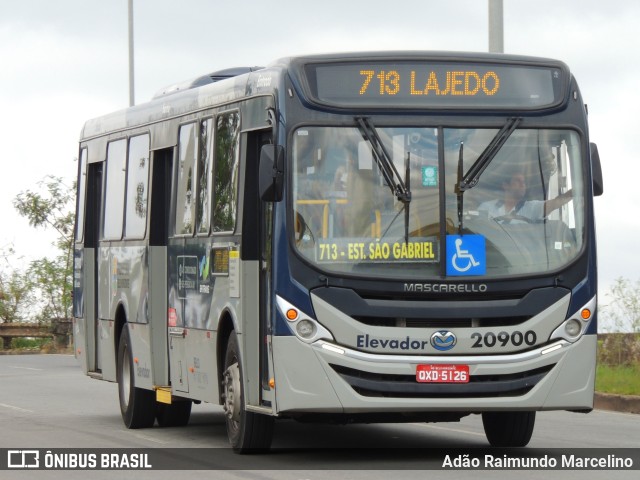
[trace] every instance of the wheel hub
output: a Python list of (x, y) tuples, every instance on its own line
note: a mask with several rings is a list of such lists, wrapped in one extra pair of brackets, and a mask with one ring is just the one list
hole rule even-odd
[(238, 363), (234, 363), (227, 368), (224, 373), (224, 378), (222, 383), (223, 387), (223, 408), (228, 419), (238, 422), (240, 421), (241, 403), (241, 394), (240, 373)]

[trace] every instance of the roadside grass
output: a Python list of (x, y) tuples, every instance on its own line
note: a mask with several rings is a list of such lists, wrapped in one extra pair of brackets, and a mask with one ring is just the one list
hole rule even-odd
[(49, 347), (54, 341), (50, 338), (38, 338), (24, 337), (22, 338), (14, 338), (11, 343), (11, 348), (19, 350), (32, 349), (38, 350)]
[(73, 343), (68, 346), (56, 344), (53, 338), (18, 337), (12, 339), (9, 348), (5, 350), (2, 347), (2, 341), (0, 341), (0, 355), (10, 354), (74, 354)]
[(640, 364), (630, 365), (608, 365), (600, 364), (597, 367), (596, 384), (596, 392), (626, 395), (640, 395)]

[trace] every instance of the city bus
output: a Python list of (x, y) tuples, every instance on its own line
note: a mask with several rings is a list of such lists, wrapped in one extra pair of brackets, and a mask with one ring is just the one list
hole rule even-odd
[(276, 419), (316, 422), (455, 422), (469, 415), (480, 415), (491, 446), (522, 447), (531, 440), (537, 411), (564, 410), (586, 413), (593, 408), (597, 322), (597, 272), (593, 198), (604, 191), (597, 147), (589, 141), (586, 106), (568, 66), (557, 60), (513, 55), (406, 51), (311, 55), (280, 59), (267, 66), (223, 70), (161, 90), (151, 101), (86, 122), (80, 137), (74, 260), (74, 351), (87, 376), (117, 383), (122, 418), (127, 428), (187, 425), (193, 403), (221, 404), (230, 443), (238, 453), (269, 449)]

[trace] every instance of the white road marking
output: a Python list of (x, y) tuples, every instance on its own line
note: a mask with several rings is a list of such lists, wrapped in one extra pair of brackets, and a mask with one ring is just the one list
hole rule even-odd
[(473, 435), (482, 437), (486, 437), (484, 433), (479, 433), (471, 431), (440, 426), (433, 425), (431, 424), (411, 423), (411, 425), (428, 428), (453, 432), (457, 433), (461, 433), (467, 435)]
[(168, 444), (168, 442), (160, 440), (144, 434), (136, 433), (133, 435), (138, 438), (159, 444), (164, 445)]
[(0, 407), (16, 411), (26, 413), (35, 413), (31, 410), (26, 409), (19, 407), (0, 403)]

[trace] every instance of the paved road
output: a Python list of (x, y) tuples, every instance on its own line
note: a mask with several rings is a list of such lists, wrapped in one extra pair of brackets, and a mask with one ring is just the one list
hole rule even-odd
[[(228, 451), (222, 409), (216, 405), (195, 405), (189, 426), (184, 428), (128, 430), (123, 427), (118, 406), (116, 385), (84, 376), (73, 357), (61, 355), (29, 355), (25, 356), (0, 356), (0, 448), (220, 448), (219, 466), (222, 471), (215, 472), (215, 478), (279, 478), (287, 479), (362, 478), (367, 480), (389, 478), (389, 471), (406, 460), (415, 471), (401, 471), (401, 478), (439, 478), (512, 478), (515, 472), (417, 471), (431, 448), (483, 448), (487, 446), (479, 415), (468, 417), (458, 423), (362, 425), (337, 426), (300, 424), (292, 421), (277, 422), (274, 443), (277, 451), (267, 456), (243, 457), (243, 468), (261, 473), (226, 469), (237, 466), (237, 457)], [(608, 448), (640, 448), (640, 415), (624, 414), (597, 410), (587, 415), (565, 412), (540, 412), (529, 449)], [(198, 472), (90, 472), (91, 478), (181, 478), (202, 478)], [(550, 472), (553, 478), (634, 478), (638, 472), (564, 472)], [(87, 472), (31, 472), (30, 478), (87, 478)], [(22, 472), (0, 472), (2, 478), (26, 478)], [(534, 478), (546, 472), (520, 471), (517, 477)]]

